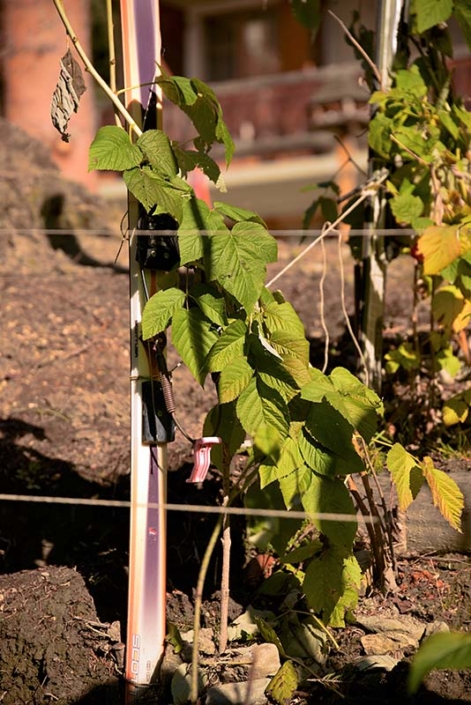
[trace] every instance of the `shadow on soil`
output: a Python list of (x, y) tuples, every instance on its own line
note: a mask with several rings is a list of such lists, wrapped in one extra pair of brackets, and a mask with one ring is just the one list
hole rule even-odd
[[(99, 619), (108, 622), (118, 619), (124, 623), (126, 615), (129, 526), (129, 512), (127, 508), (111, 508), (48, 503), (12, 501), (4, 503), (0, 519), (0, 573), (12, 573), (48, 565), (75, 567), (84, 578), (95, 602)], [(129, 476), (120, 475), (113, 484), (106, 485), (85, 480), (78, 474), (74, 465), (58, 458), (50, 458), (28, 445), (28, 436), (38, 442), (46, 436), (42, 427), (11, 417), (0, 421), (0, 484), (4, 493), (24, 495), (129, 500)], [(195, 587), (202, 558), (217, 519), (216, 515), (181, 511), (169, 511), (167, 519), (168, 589), (181, 591), (190, 595)], [(195, 504), (213, 506), (220, 503), (220, 483), (217, 477), (205, 483), (202, 489), (185, 482), (191, 469), (186, 466), (168, 475), (168, 502), (182, 506)], [(240, 575), (245, 558), (242, 536), (244, 524), (243, 517), (232, 522), (235, 537), (232, 564), (234, 575)], [(219, 585), (221, 552), (218, 545), (211, 562), (204, 597), (209, 597)]]

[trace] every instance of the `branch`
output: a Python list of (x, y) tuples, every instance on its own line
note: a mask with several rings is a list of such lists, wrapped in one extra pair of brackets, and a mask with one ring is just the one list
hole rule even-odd
[(383, 83), (381, 75), (377, 67), (371, 59), (363, 48), (354, 37), (347, 27), (343, 22), (335, 13), (328, 9), (328, 13), (338, 22), (349, 39), (352, 43), (357, 49), (371, 68), (377, 80), (382, 91), (383, 89)]
[(143, 132), (115, 94), (104, 80), (98, 73), (81, 45), (67, 16), (64, 8), (62, 0), (53, 0), (54, 5), (66, 30), (67, 35), (69, 36), (74, 46), (86, 69), (92, 76), (105, 93), (136, 135), (138, 138)]
[(350, 214), (359, 204), (372, 195), (386, 179), (389, 173), (387, 170), (382, 170), (371, 179), (363, 186), (361, 194), (357, 200), (353, 203), (330, 225), (322, 230), (321, 234), (293, 259), (265, 285), (268, 289), (271, 286), (293, 266), (301, 259), (316, 245), (329, 234), (336, 231), (338, 226), (345, 220), (346, 216)]
[[(109, 58), (110, 72), (110, 87), (114, 95), (117, 95), (116, 68), (116, 57), (114, 37), (114, 27), (112, 7), (112, 0), (106, 0), (107, 27), (108, 35)], [(117, 126), (121, 126), (119, 115), (115, 106), (115, 119)]]

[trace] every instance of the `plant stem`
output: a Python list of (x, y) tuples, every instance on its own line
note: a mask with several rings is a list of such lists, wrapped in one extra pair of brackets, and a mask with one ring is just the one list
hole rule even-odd
[[(221, 590), (221, 600), (220, 604), (221, 608), (220, 621), (219, 648), (220, 653), (224, 652), (227, 648), (228, 634), (228, 614), (230, 590), (230, 558), (231, 538), (230, 515), (224, 513), (223, 518), (223, 523), (222, 544), (223, 548), (222, 563)], [(224, 492), (223, 506), (227, 506), (230, 501), (230, 463), (229, 450), (226, 442), (223, 446), (223, 494)]]
[(142, 131), (113, 91), (98, 73), (80, 43), (69, 20), (64, 8), (62, 0), (53, 0), (54, 4), (67, 33), (75, 47), (75, 48), (85, 67), (112, 102), (114, 106), (123, 117), (138, 138), (142, 133)]
[(198, 645), (200, 626), (202, 603), (204, 585), (211, 557), (221, 531), (225, 515), (221, 515), (218, 519), (206, 548), (202, 561), (198, 577), (195, 597), (194, 626), (194, 635), (192, 651), (192, 661), (191, 688), (190, 699), (191, 703), (196, 704), (198, 700)]
[(338, 227), (352, 211), (356, 209), (358, 205), (371, 196), (374, 191), (386, 180), (389, 171), (380, 176), (373, 186), (366, 186), (356, 201), (355, 201), (331, 224), (323, 230), (321, 234), (294, 258), (266, 284), (266, 288), (270, 287), (293, 266), (301, 259), (317, 244), (330, 233), (335, 232)]
[[(116, 55), (114, 37), (114, 27), (112, 7), (112, 0), (106, 0), (107, 31), (108, 35), (108, 49), (109, 55), (110, 77), (110, 87), (114, 95), (117, 95), (116, 68)], [(115, 119), (117, 126), (121, 126), (121, 122), (116, 107), (115, 108)]]
[[(222, 560), (221, 592), (220, 607), (221, 608), (220, 615), (219, 652), (222, 653), (226, 650), (228, 639), (228, 618), (229, 598), (230, 592), (229, 588), (230, 582), (230, 559), (231, 537), (230, 516), (227, 514), (223, 514), (222, 545), (223, 549)], [(227, 505), (227, 495), (224, 499), (224, 504)]]

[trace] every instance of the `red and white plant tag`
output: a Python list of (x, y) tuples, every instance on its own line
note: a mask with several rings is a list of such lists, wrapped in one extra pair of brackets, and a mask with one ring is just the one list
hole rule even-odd
[(222, 439), (218, 437), (202, 437), (195, 441), (193, 450), (194, 452), (194, 465), (190, 476), (187, 480), (188, 483), (199, 483), (205, 480), (210, 464), (210, 455), (212, 446), (222, 443)]

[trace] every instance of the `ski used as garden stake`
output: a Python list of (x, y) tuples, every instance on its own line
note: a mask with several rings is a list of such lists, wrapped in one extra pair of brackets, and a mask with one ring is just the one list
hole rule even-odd
[[(165, 633), (166, 559), (166, 519), (163, 505), (166, 500), (166, 443), (173, 438), (173, 423), (166, 411), (155, 363), (155, 350), (141, 342), (141, 320), (143, 308), (149, 296), (156, 292), (156, 271), (159, 267), (159, 244), (164, 239), (155, 232), (163, 223), (158, 217), (153, 219), (140, 209), (139, 203), (128, 195), (131, 339), (131, 504), (128, 614), (125, 671), (127, 704), (136, 701), (142, 689), (148, 687), (152, 681), (163, 652)], [(121, 16), (124, 74), (126, 107), (143, 130), (161, 127), (161, 94), (157, 87), (151, 85), (158, 72), (161, 44), (158, 0), (121, 0)]]

